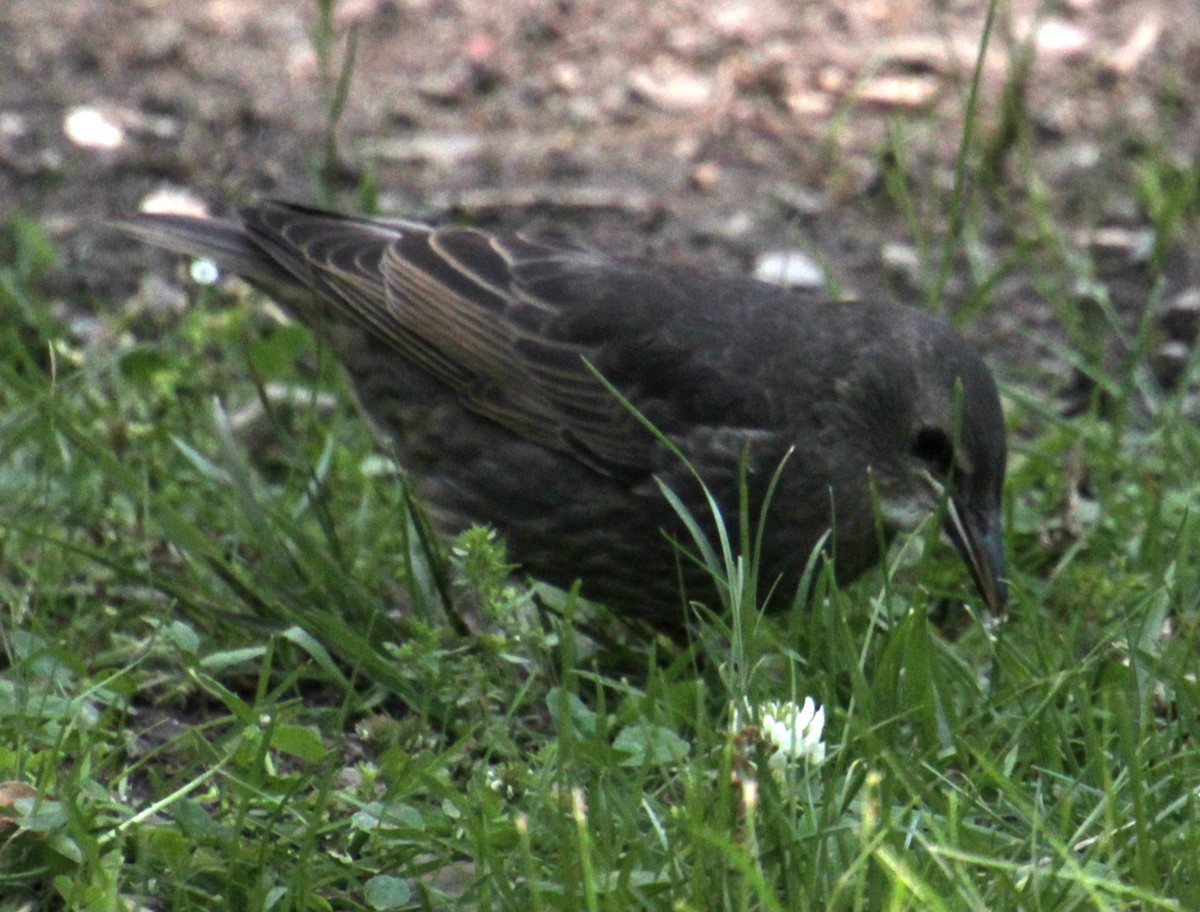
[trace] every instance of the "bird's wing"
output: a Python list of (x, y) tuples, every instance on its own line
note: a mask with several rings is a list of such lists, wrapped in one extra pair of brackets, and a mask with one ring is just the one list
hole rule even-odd
[(504, 238), (467, 229), (449, 229), (421, 234), (409, 233), (390, 247), (382, 262), (390, 313), (445, 358), (469, 371), (473, 380), (467, 388), (457, 387), (470, 408), (543, 445), (571, 453), (599, 470), (615, 473), (646, 470), (652, 438), (622, 403), (598, 379), (588, 363), (600, 370), (605, 345), (617, 341), (588, 338), (569, 331), (571, 315), (593, 308), (603, 308), (608, 302), (579, 295), (554, 296), (540, 293), (537, 276), (562, 275), (599, 280), (610, 261), (572, 248), (549, 245), (517, 236)]
[(692, 434), (705, 443), (756, 438), (779, 417), (766, 397), (771, 366), (758, 357), (749, 315), (779, 291), (743, 280), (714, 280), (677, 268), (616, 259), (575, 246), (461, 228), (436, 229), (410, 222), (348, 217), (286, 203), (266, 202), (241, 211), (241, 223), (143, 215), (122, 227), (147, 240), (195, 255), (209, 255), (271, 293), (317, 330), (330, 320), (347, 320), (454, 390), (466, 407), (543, 446), (571, 454), (599, 471), (620, 476), (645, 476), (657, 463), (654, 438), (596, 376), (597, 371), (673, 439)]
[(281, 283), (263, 283), (264, 289), (298, 311), (298, 315), (318, 331), (328, 318), (348, 319), (408, 360), (419, 365), (458, 391), (468, 387), (472, 381), (471, 369), (446, 356), (410, 326), (403, 313), (391, 305), (382, 265), (392, 246), (408, 235), (428, 234), (429, 227), (415, 223), (377, 220), (340, 215), (289, 203), (269, 202), (247, 208), (240, 213), (244, 232), (257, 251), (288, 276), (287, 287), (278, 287)]
[[(252, 241), (299, 284), (312, 289), (322, 306), (348, 317), (405, 358), (456, 390), (466, 406), (538, 444), (571, 454), (600, 471), (616, 475), (643, 474), (653, 467), (654, 438), (595, 375), (599, 372), (669, 434), (709, 423), (759, 436), (770, 410), (756, 376), (722, 370), (719, 354), (730, 346), (730, 325), (740, 302), (685, 271), (621, 261), (579, 247), (460, 228), (434, 229), (410, 223), (344, 217), (273, 202), (247, 210), (242, 218)], [(745, 293), (745, 283), (735, 283), (732, 294)]]

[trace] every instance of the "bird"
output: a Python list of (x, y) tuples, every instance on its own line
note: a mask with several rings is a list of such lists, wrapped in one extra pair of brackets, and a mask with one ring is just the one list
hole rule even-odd
[[(141, 241), (215, 263), (265, 293), (316, 334), (343, 365), (362, 412), (405, 470), (436, 527), (448, 534), (482, 523), (502, 533), (510, 558), (532, 576), (600, 602), (616, 613), (676, 634), (695, 620), (688, 600), (719, 606), (719, 586), (699, 565), (685, 514), (702, 526), (719, 509), (736, 541), (739, 509), (763, 521), (758, 577), (774, 592), (795, 592), (813, 555), (829, 561), (838, 584), (847, 584), (881, 562), (895, 536), (938, 514), (987, 609), (999, 613), (1007, 599), (1001, 504), (1006, 462), (1005, 422), (995, 380), (980, 352), (948, 323), (916, 307), (884, 300), (810, 301), (781, 286), (740, 275), (606, 253), (560, 238), (342, 214), (288, 202), (265, 200), (240, 208), (232, 219), (141, 213), (116, 224)], [(773, 594), (767, 608), (793, 603)]]

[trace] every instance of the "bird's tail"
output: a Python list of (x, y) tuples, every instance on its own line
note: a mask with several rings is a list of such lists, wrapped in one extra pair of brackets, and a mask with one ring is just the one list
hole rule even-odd
[(284, 269), (258, 245), (254, 243), (242, 223), (227, 220), (160, 214), (139, 214), (129, 218), (113, 222), (114, 227), (149, 244), (165, 248), (188, 256), (211, 259), (222, 269), (241, 275), (252, 283), (268, 289), (295, 285), (294, 281)]

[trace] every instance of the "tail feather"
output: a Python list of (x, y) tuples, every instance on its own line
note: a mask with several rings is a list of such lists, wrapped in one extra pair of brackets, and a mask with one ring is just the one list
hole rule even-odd
[(235, 221), (162, 214), (139, 214), (130, 218), (113, 222), (114, 227), (142, 241), (192, 257), (212, 259), (221, 268), (242, 276), (252, 283), (267, 289), (279, 289), (294, 285), (295, 281), (280, 265), (253, 242), (242, 225)]

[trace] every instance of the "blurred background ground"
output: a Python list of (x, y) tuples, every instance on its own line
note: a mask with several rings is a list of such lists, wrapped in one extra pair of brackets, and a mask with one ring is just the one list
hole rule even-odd
[[(1071, 377), (1044, 342), (1064, 338), (1120, 357), (1121, 335), (1104, 321), (1115, 313), (1131, 328), (1151, 306), (1161, 312), (1197, 307), (1198, 248), (1163, 219), (1174, 179), (1194, 169), (1200, 137), (1193, 98), (1200, 94), (1200, 8), (1189, 0), (1000, 2), (986, 58), (965, 204), (951, 197), (985, 2), (847, 2), (569, 0), (505, 3), (470, 0), (343, 0), (332, 8), (334, 75), (351, 29), (357, 30), (357, 53), (348, 100), (336, 130), (339, 167), (319, 177), (332, 93), (317, 48), (317, 4), (298, 0), (73, 0), (69, 3), (10, 3), (0, 10), (0, 215), (22, 210), (48, 226), (61, 248), (55, 286), (69, 310), (87, 311), (132, 294), (148, 254), (102, 226), (154, 194), (184, 191), (218, 212), (259, 194), (311, 201), (322, 185), (339, 205), (353, 209), (369, 184), (382, 211), (565, 231), (609, 249), (739, 269), (772, 268), (772, 252), (788, 253), (797, 284), (822, 286), (821, 269), (838, 295), (887, 296), (955, 310), (973, 301), (982, 315), (966, 327), (1012, 378)], [(1196, 330), (1187, 313), (1159, 333), (1183, 358)], [(953, 210), (964, 224), (942, 294), (938, 273)]]

